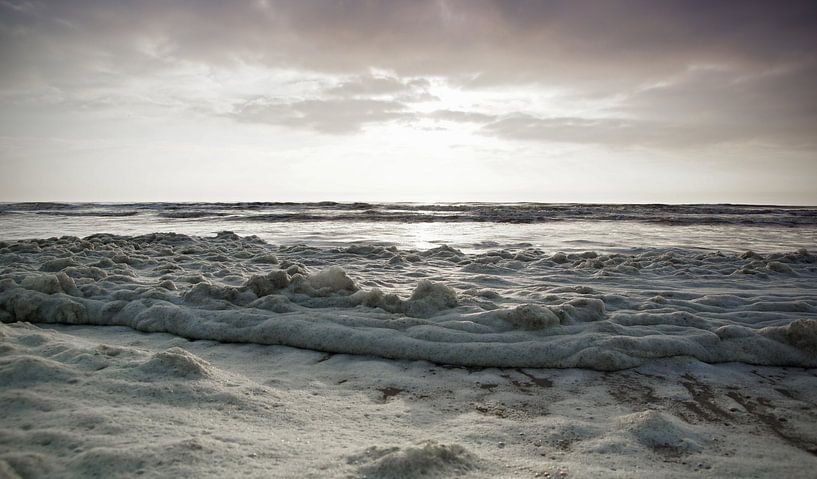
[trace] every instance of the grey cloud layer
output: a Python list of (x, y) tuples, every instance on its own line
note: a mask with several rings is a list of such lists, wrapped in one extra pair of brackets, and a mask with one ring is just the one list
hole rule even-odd
[(817, 10), (813, 2), (788, 1), (779, 5), (766, 1), (637, 1), (411, 0), (334, 2), (289, 0), (235, 2), (205, 1), (149, 2), (122, 1), (58, 1), (48, 2), (4, 0), (1, 24), (4, 61), (14, 61), (14, 73), (63, 60), (67, 64), (106, 64), (136, 70), (182, 60), (209, 62), (256, 61), (275, 66), (305, 67), (313, 70), (351, 72), (374, 66), (391, 69), (402, 75), (460, 75), (510, 81), (518, 79), (579, 79), (590, 82), (592, 75), (604, 71), (606, 79), (674, 70), (678, 64), (734, 62), (768, 64), (812, 57), (817, 43), (814, 32)]
[[(262, 98), (240, 99), (229, 116), (238, 120), (286, 125), (327, 133), (353, 133), (370, 124), (426, 118), (477, 124), (483, 132), (512, 139), (674, 147), (734, 141), (760, 141), (812, 148), (817, 125), (817, 98), (812, 84), (817, 63), (817, 2), (721, 1), (612, 1), (438, 0), (334, 2), (293, 0), (140, 2), (130, 1), (5, 1), (0, 4), (0, 88), (7, 98), (35, 88), (50, 88), (61, 92), (110, 90), (134, 78), (162, 75), (186, 63), (227, 69), (246, 64), (340, 75), (337, 83), (310, 97), (280, 98), (274, 90)], [(579, 118), (525, 111), (443, 110), (428, 115), (411, 111), (414, 102), (433, 100), (424, 77), (434, 77), (466, 89), (540, 85), (565, 89), (577, 98), (621, 98), (614, 109), (600, 118)], [(392, 72), (385, 77), (367, 74), (371, 68)]]

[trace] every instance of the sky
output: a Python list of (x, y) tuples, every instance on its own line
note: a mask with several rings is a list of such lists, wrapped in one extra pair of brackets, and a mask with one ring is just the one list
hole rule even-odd
[(817, 1), (530, 0), (256, 0), (250, 1), (0, 0), (0, 201), (529, 201), (552, 202), (817, 204)]

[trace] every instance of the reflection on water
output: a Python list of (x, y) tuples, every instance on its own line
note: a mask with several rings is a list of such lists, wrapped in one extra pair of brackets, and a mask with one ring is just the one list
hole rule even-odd
[(488, 249), (532, 246), (548, 251), (586, 251), (629, 252), (658, 247), (675, 247), (730, 251), (777, 251), (803, 248), (814, 249), (817, 244), (817, 228), (808, 226), (794, 227), (769, 225), (713, 224), (676, 225), (625, 220), (613, 221), (573, 220), (523, 224), (472, 221), (452, 222), (339, 221), (327, 220), (261, 222), (242, 218), (238, 215), (197, 218), (168, 218), (153, 214), (122, 216), (99, 216), (83, 215), (66, 216), (20, 212), (0, 214), (0, 239), (41, 238), (66, 235), (83, 237), (94, 233), (105, 232), (123, 235), (135, 235), (156, 232), (170, 232), (208, 236), (218, 231), (229, 230), (242, 235), (256, 235), (273, 244), (289, 244), (304, 243), (322, 246), (359, 242), (389, 244), (411, 249), (428, 249), (445, 243), (468, 252)]

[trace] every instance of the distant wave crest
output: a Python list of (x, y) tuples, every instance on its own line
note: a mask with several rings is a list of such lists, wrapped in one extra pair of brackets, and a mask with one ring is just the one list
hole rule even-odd
[(817, 207), (732, 205), (671, 205), (659, 204), (637, 205), (618, 204), (482, 203), (442, 203), (428, 204), (406, 203), (340, 203), (334, 202), (300, 203), (283, 202), (279, 203), (140, 203), (118, 204), (60, 203), (10, 203), (0, 205), (0, 213), (34, 213), (40, 215), (73, 216), (125, 217), (142, 214), (177, 220), (220, 218), (231, 221), (270, 222), (364, 222), (445, 223), (471, 222), (510, 223), (522, 224), (567, 221), (625, 221), (672, 225), (718, 225), (722, 224), (762, 226), (817, 226)]

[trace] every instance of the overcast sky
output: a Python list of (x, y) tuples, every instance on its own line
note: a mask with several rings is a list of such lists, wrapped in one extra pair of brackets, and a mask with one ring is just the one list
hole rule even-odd
[(0, 201), (52, 200), (73, 201), (289, 201), (344, 200), (391, 201), (707, 202), (817, 204), (817, 1), (499, 1), (477, 0), (301, 1), (40, 1), (0, 0)]

